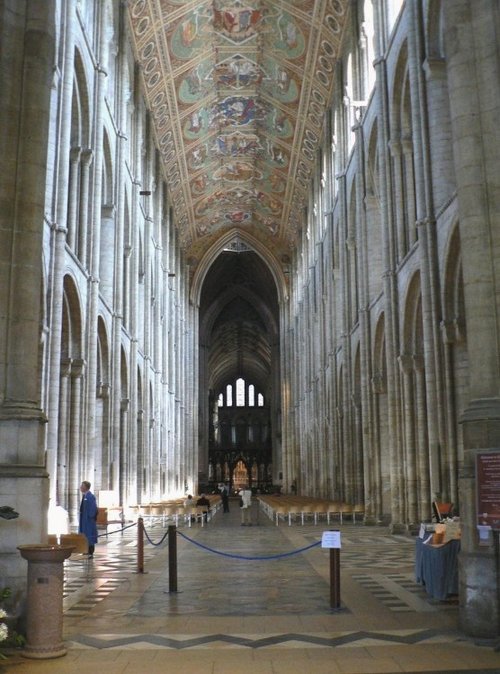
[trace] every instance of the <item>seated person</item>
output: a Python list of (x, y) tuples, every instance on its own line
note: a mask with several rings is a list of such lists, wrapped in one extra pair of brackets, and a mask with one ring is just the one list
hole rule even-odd
[(206, 508), (206, 510), (204, 510), (204, 518), (205, 522), (207, 522), (208, 514), (208, 512), (210, 508), (210, 501), (206, 498), (205, 494), (201, 494), (199, 499), (197, 500), (196, 505), (202, 507)]
[(191, 494), (190, 496), (190, 493), (184, 501), (184, 507), (187, 508), (193, 507), (195, 506), (195, 502)]

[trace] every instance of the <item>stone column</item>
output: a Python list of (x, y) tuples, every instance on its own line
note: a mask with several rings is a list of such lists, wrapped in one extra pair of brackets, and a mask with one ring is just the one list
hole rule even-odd
[(64, 61), (62, 65), (62, 76), (60, 96), (60, 110), (61, 118), (56, 160), (58, 180), (55, 209), (55, 222), (53, 226), (52, 259), (53, 266), (50, 293), (51, 300), (50, 311), (49, 373), (47, 446), (47, 468), (50, 478), (50, 497), (52, 506), (56, 504), (56, 485), (58, 446), (59, 386), (60, 378), (63, 300), (64, 289), (63, 284), (65, 268), (68, 204), (68, 191), (70, 160), (70, 148), (74, 75), (74, 34), (76, 19), (75, 5), (71, 3), (64, 3)]
[(376, 74), (376, 100), (378, 112), (380, 135), (378, 143), (378, 154), (380, 174), (379, 189), (383, 225), (382, 229), (383, 243), (384, 272), (383, 277), (387, 373), (388, 412), (391, 489), (391, 529), (396, 531), (402, 528), (402, 493), (403, 475), (400, 448), (403, 444), (400, 402), (401, 396), (397, 357), (399, 349), (398, 291), (395, 270), (398, 255), (395, 216), (393, 212), (391, 194), (392, 186), (391, 161), (389, 153), (389, 122), (388, 89), (386, 63), (382, 57), (375, 61)]
[[(81, 426), (82, 402), (82, 380), (84, 372), (85, 362), (80, 359), (74, 359), (71, 364), (71, 387), (70, 410), (69, 445), (69, 460), (68, 465), (69, 483), (68, 487), (69, 499), (68, 507), (70, 517), (70, 521), (74, 526), (78, 521), (79, 517), (78, 513), (79, 503), (80, 502), (78, 489), (81, 481), (89, 479), (87, 476), (82, 475), (81, 471), (84, 467), (82, 459), (82, 439)], [(90, 482), (94, 478), (90, 475)]]
[(70, 382), (72, 359), (64, 359), (61, 364), (60, 371), (59, 406), (58, 443), (57, 470), (57, 483), (55, 479), (57, 490), (57, 505), (61, 505), (67, 509), (68, 505), (67, 501), (68, 479), (69, 455), (69, 414)]
[(426, 81), (428, 116), (428, 126), (430, 157), (433, 178), (432, 183), (432, 197), (437, 213), (452, 198), (455, 188), (455, 178), (451, 148), (451, 134), (449, 102), (445, 59), (440, 55), (428, 55), (423, 65)]
[(413, 157), (413, 142), (411, 138), (403, 137), (401, 141), (402, 159), (405, 171), (405, 189), (407, 208), (407, 229), (406, 233), (408, 249), (412, 247), (416, 240), (416, 218), (415, 201), (416, 197), (415, 192), (415, 181)]
[(397, 250), (397, 259), (402, 260), (405, 256), (408, 248), (407, 243), (407, 233), (405, 225), (404, 216), (403, 190), (402, 173), (402, 149), (400, 139), (393, 137), (389, 144), (391, 154), (393, 170), (395, 214)]
[(46, 418), (42, 409), (41, 344), (42, 308), (40, 299), (42, 287), (46, 292), (42, 254), (48, 153), (48, 142), (52, 113), (51, 102), (56, 52), (56, 3), (52, 0), (43, 3), (6, 0), (2, 4), (0, 28), (0, 87), (2, 102), (0, 109), (0, 125), (2, 136), (2, 150), (0, 158), (0, 302), (2, 317), (0, 327), (0, 503), (11, 506), (20, 513), (20, 517), (1, 530), (0, 551), (2, 559), (2, 585), (9, 586), (20, 599), (18, 605), (22, 606), (25, 592), (25, 567), (16, 550), (16, 545), (27, 541), (42, 542), (47, 532), (48, 479), (45, 462)]
[(404, 427), (404, 447), (405, 483), (406, 489), (403, 493), (403, 497), (406, 501), (400, 505), (405, 509), (407, 523), (415, 524), (417, 520), (417, 493), (416, 484), (417, 480), (416, 469), (416, 455), (414, 427), (415, 423), (414, 407), (413, 384), (412, 378), (413, 372), (413, 364), (411, 355), (407, 354), (401, 354), (398, 359), (401, 371), (403, 382), (402, 389), (403, 393)]
[(70, 152), (69, 163), (70, 168), (69, 173), (69, 183), (68, 190), (69, 194), (68, 203), (68, 211), (67, 228), (68, 232), (67, 239), (67, 243), (72, 250), (76, 253), (77, 233), (77, 228), (78, 224), (77, 215), (79, 208), (79, 184), (81, 147), (72, 147)]
[(93, 154), (92, 149), (86, 149), (81, 152), (80, 184), (79, 207), (78, 242), (78, 255), (83, 267), (87, 265), (88, 230), (89, 198), (90, 166), (92, 162)]
[(448, 474), (448, 481), (449, 489), (442, 494), (443, 501), (457, 503), (458, 495), (457, 475), (458, 461), (457, 412), (455, 405), (454, 395), (455, 389), (453, 365), (453, 350), (456, 339), (456, 324), (454, 320), (445, 320), (441, 322), (441, 329), (444, 348), (444, 378), (447, 425), (447, 441), (448, 453), (446, 459), (446, 467)]
[(417, 500), (417, 512), (420, 520), (425, 521), (431, 519), (431, 493), (429, 475), (429, 458), (427, 428), (427, 413), (425, 391), (425, 373), (424, 360), (422, 356), (413, 354), (413, 363), (415, 382), (416, 444), (416, 449), (417, 487), (418, 491)]
[(498, 568), (493, 547), (479, 547), (476, 526), (476, 503), (475, 458), (478, 450), (500, 447), (500, 328), (499, 324), (500, 232), (500, 186), (498, 180), (500, 173), (500, 127), (498, 123), (500, 116), (500, 67), (498, 51), (499, 6), (497, 0), (443, 0), (444, 40), (452, 123), (453, 150), (457, 184), (469, 366), (469, 401), (462, 418), (464, 438), (464, 466), (459, 482), (462, 523), (462, 547), (459, 564), (461, 626), (467, 634), (484, 637), (497, 637), (500, 617)]
[(128, 414), (130, 402), (128, 398), (121, 399), (120, 412), (120, 439), (119, 456), (117, 483), (120, 504), (124, 504), (124, 497), (126, 490), (126, 486), (129, 475), (128, 456)]

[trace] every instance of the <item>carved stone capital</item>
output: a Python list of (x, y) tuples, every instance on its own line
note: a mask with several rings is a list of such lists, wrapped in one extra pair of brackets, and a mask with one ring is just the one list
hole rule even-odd
[(70, 163), (75, 164), (79, 162), (82, 149), (81, 147), (77, 146), (70, 148)]
[(403, 353), (398, 356), (398, 363), (400, 367), (401, 372), (405, 374), (409, 374), (413, 369), (414, 362), (413, 359), (413, 354)]
[(85, 167), (89, 167), (93, 159), (93, 150), (89, 148), (87, 149), (82, 150), (81, 155), (81, 161), (83, 166)]
[(420, 372), (424, 370), (425, 368), (425, 362), (422, 354), (413, 354), (412, 358), (413, 362), (413, 369)]
[(385, 380), (382, 373), (380, 371), (376, 371), (373, 375), (371, 379), (371, 385), (373, 394), (381, 394), (386, 393), (386, 389)]
[(68, 377), (71, 375), (71, 371), (72, 359), (68, 358), (66, 358), (61, 360), (60, 367), (60, 376), (63, 377)]
[(392, 157), (397, 157), (401, 156), (402, 152), (402, 148), (401, 143), (399, 140), (391, 140), (388, 144), (390, 152)]
[(84, 374), (86, 362), (82, 359), (73, 359), (71, 366), (71, 377), (75, 379), (77, 378), (81, 378)]

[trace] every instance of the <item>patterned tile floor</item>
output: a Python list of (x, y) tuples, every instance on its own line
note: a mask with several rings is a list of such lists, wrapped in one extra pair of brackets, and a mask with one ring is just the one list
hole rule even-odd
[[(500, 672), (500, 655), (491, 643), (477, 645), (459, 633), (457, 598), (444, 602), (433, 601), (413, 579), (414, 541), (403, 536), (390, 536), (385, 530), (344, 523), (342, 528), (341, 573), (342, 609), (333, 612), (329, 607), (329, 553), (319, 547), (277, 560), (241, 560), (213, 554), (178, 536), (178, 594), (168, 594), (167, 546), (145, 545), (145, 574), (136, 574), (137, 554), (136, 527), (101, 538), (92, 561), (75, 555), (65, 566), (64, 611), (64, 634), (69, 652), (64, 658), (43, 662), (11, 657), (0, 671), (9, 674), (75, 674), (88, 667), (98, 674), (156, 674), (168, 672), (196, 674), (261, 674), (325, 674), (373, 672), (468, 672), (472, 674)], [(276, 527), (254, 507), (252, 527), (240, 527), (237, 506), (227, 516), (219, 512), (207, 527), (182, 527), (181, 531), (199, 544), (234, 555), (263, 556), (290, 552), (319, 541), (326, 523)], [(153, 543), (161, 540), (165, 532), (160, 523), (145, 523)]]

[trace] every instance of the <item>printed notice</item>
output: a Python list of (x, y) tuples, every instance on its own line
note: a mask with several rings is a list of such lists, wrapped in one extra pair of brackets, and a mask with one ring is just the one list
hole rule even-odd
[(500, 451), (490, 452), (478, 453), (476, 459), (477, 504), (477, 524), (481, 526), (489, 526), (500, 531)]
[(324, 531), (322, 534), (322, 545), (321, 543), (322, 548), (326, 548), (341, 549), (341, 535), (340, 531)]

